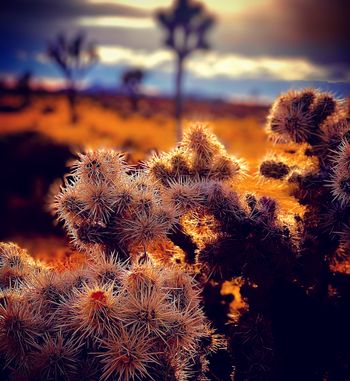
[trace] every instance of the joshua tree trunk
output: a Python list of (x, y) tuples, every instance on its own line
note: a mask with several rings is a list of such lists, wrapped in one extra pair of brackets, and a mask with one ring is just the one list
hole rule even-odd
[(137, 112), (139, 109), (139, 102), (140, 98), (138, 94), (133, 94), (135, 95), (131, 95), (130, 99), (131, 107), (132, 105), (132, 110), (133, 112)]
[(67, 94), (70, 111), (70, 114), (71, 122), (73, 125), (77, 123), (78, 121), (78, 116), (76, 108), (77, 94), (77, 90), (75, 85), (73, 81), (70, 81), (69, 83), (68, 90), (68, 94)]
[(176, 76), (175, 81), (175, 109), (176, 131), (176, 135), (177, 141), (180, 141), (182, 137), (182, 86), (183, 70), (184, 58), (180, 55), (177, 60)]

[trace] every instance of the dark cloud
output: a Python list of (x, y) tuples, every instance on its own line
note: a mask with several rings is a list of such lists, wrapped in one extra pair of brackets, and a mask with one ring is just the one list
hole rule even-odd
[[(218, 15), (218, 22), (211, 39), (215, 49), (253, 56), (266, 55), (289, 57), (303, 56), (322, 64), (350, 64), (350, 56), (348, 47), (350, 39), (349, 17), (350, 11), (350, 0), (266, 0), (252, 6), (247, 2), (241, 12), (230, 15)], [(120, 16), (143, 17), (151, 15), (150, 11), (132, 6), (134, 2), (130, 1), (131, 6), (109, 3), (94, 3), (83, 0), (5, 0), (2, 5), (0, 20), (2, 34), (11, 32), (22, 35), (23, 39), (32, 37), (38, 39), (53, 33), (60, 29), (68, 30), (77, 29), (75, 22), (79, 17), (90, 16)], [(91, 34), (103, 43), (113, 43), (136, 48), (156, 48), (160, 42), (161, 30), (125, 30), (110, 28), (91, 28)]]
[[(1, 2), (0, 21), (0, 49), (5, 53), (8, 68), (11, 60), (15, 60), (17, 52), (21, 50), (31, 52), (35, 51), (37, 52), (44, 51), (48, 40), (53, 38), (58, 33), (63, 31), (69, 34), (81, 29), (86, 30), (90, 40), (103, 43), (112, 43), (125, 42), (122, 44), (128, 46), (129, 40), (137, 42), (140, 37), (135, 35), (134, 31), (124, 30), (118, 30), (112, 29), (80, 27), (77, 22), (78, 18), (83, 17), (111, 16), (144, 17), (149, 16), (149, 11), (135, 7), (118, 4), (108, 3), (93, 3), (86, 0), (5, 0)], [(147, 41), (153, 41), (148, 37), (146, 32)]]
[(1, 35), (12, 37), (20, 43), (27, 42), (29, 48), (43, 41), (61, 31), (74, 31), (80, 28), (75, 21), (80, 17), (112, 16), (144, 17), (150, 14), (146, 11), (130, 6), (108, 3), (104, 4), (93, 3), (83, 0), (5, 0), (0, 13), (0, 31)]
[(5, 21), (12, 17), (12, 22), (16, 22), (22, 19), (44, 18), (52, 20), (53, 19), (72, 18), (84, 16), (112, 16), (117, 15), (121, 16), (144, 17), (150, 13), (145, 10), (143, 10), (136, 7), (113, 3), (94, 3), (82, 0), (5, 0), (2, 6), (1, 19)]
[(242, 12), (222, 18), (212, 39), (220, 49), (251, 55), (268, 55), (288, 57), (306, 57), (315, 62), (323, 64), (350, 64), (349, 44), (350, 38), (349, 18), (350, 10), (350, 2), (346, 0), (267, 0), (258, 6), (245, 8)]

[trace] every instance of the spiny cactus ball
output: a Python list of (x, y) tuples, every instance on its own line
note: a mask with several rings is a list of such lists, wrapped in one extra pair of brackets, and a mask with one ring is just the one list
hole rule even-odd
[(16, 287), (23, 281), (28, 278), (31, 269), (34, 264), (33, 259), (28, 255), (26, 251), (22, 249), (13, 243), (0, 243), (0, 290), (9, 288)]
[(268, 127), (273, 136), (278, 139), (290, 140), (299, 143), (306, 142), (312, 144), (316, 144), (321, 128), (321, 124), (339, 108), (339, 102), (330, 94), (317, 91), (313, 89), (305, 89), (301, 91), (290, 91), (281, 95), (274, 103), (271, 109), (268, 119)]
[(159, 181), (162, 185), (167, 187), (176, 182), (185, 180), (190, 181), (207, 181), (211, 180), (220, 181), (230, 181), (238, 175), (244, 173), (245, 169), (244, 162), (228, 154), (223, 146), (218, 140), (216, 136), (211, 133), (207, 126), (200, 124), (195, 124), (185, 132), (184, 136), (178, 147), (168, 153), (164, 153), (159, 156), (154, 156), (150, 161), (146, 162), (146, 166), (153, 178)]

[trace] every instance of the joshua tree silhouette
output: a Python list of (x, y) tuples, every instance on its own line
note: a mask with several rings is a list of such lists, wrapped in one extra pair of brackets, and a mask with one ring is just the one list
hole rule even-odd
[(78, 81), (82, 79), (87, 72), (98, 59), (94, 44), (86, 41), (86, 35), (82, 32), (78, 32), (76, 35), (70, 38), (63, 34), (59, 34), (56, 38), (49, 43), (47, 53), (49, 58), (55, 63), (62, 73), (66, 80), (68, 101), (70, 106), (71, 117), (71, 121), (74, 125), (78, 121), (78, 117), (76, 109), (76, 98)]
[(214, 18), (208, 14), (202, 4), (188, 0), (176, 0), (173, 6), (170, 10), (162, 10), (157, 13), (157, 18), (160, 24), (166, 32), (164, 44), (175, 52), (176, 58), (175, 96), (175, 115), (177, 127), (177, 139), (180, 140), (182, 133), (181, 119), (182, 109), (182, 85), (185, 59), (195, 50), (204, 49), (209, 49), (209, 45), (206, 39), (208, 32), (214, 23)]
[(140, 86), (145, 76), (145, 72), (139, 68), (129, 68), (124, 71), (121, 79), (123, 88), (129, 98), (131, 106), (133, 111), (138, 111), (138, 102), (140, 98)]
[(18, 76), (16, 83), (16, 89), (23, 98), (22, 101), (22, 107), (25, 107), (29, 105), (31, 100), (31, 84), (32, 78), (33, 76), (31, 71), (25, 71)]

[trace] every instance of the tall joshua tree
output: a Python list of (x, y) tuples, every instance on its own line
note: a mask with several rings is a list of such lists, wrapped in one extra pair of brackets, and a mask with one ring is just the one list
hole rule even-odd
[(80, 81), (91, 67), (97, 62), (98, 58), (94, 44), (87, 41), (84, 33), (78, 32), (76, 35), (70, 38), (63, 34), (59, 34), (56, 38), (49, 43), (47, 53), (52, 62), (55, 63), (62, 73), (66, 81), (67, 93), (71, 116), (71, 121), (74, 125), (78, 121), (78, 117), (76, 109), (76, 98), (78, 81)]
[(166, 32), (166, 36), (164, 43), (167, 47), (173, 50), (176, 56), (175, 98), (175, 114), (177, 129), (177, 139), (180, 140), (182, 133), (181, 119), (182, 109), (182, 85), (184, 68), (184, 64), (187, 57), (196, 50), (202, 49), (203, 50), (209, 49), (209, 45), (206, 38), (208, 32), (214, 23), (214, 18), (208, 14), (202, 4), (194, 2), (191, 0), (175, 0), (174, 6), (169, 10), (163, 10), (157, 13), (157, 18), (160, 24)]

